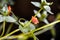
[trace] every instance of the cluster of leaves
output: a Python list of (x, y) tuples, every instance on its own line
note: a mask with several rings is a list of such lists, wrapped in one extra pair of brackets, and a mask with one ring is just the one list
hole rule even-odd
[[(41, 0), (41, 3), (40, 2), (31, 2), (35, 6), (40, 8), (39, 11), (36, 10), (33, 10), (34, 11), (34, 13), (36, 15), (32, 16), (31, 20), (29, 21), (23, 18), (21, 18), (18, 20), (18, 18), (14, 15), (14, 13), (11, 11), (11, 6), (9, 6), (7, 5), (8, 2), (7, 2), (7, 0), (4, 0), (4, 1), (2, 0), (1, 2), (2, 2), (2, 4), (0, 4), (0, 5), (3, 5), (2, 8), (0, 9), (0, 23), (3, 22), (3, 31), (2, 34), (1, 34), (3, 37), (2, 38), (0, 38), (1, 39), (4, 38), (12, 34), (12, 33), (15, 33), (15, 31), (17, 31), (17, 30), (16, 30), (6, 36), (3, 36), (4, 33), (4, 27), (6, 27), (4, 26), (5, 25), (5, 22), (15, 23), (16, 24), (19, 25), (18, 31), (20, 30), (23, 33), (24, 36), (21, 36), (21, 35), (20, 36), (19, 35), (17, 36), (19, 39), (20, 37), (23, 38), (23, 40), (26, 40), (26, 38), (28, 38), (28, 36), (30, 36), (34, 38), (34, 40), (36, 40), (36, 36), (34, 35), (34, 31), (36, 31), (35, 29), (36, 29), (36, 26), (35, 25), (39, 23), (39, 21), (42, 21), (45, 22), (46, 24), (49, 24), (48, 20), (46, 18), (48, 16), (48, 11), (50, 14), (53, 14), (53, 12), (51, 12), (51, 9), (49, 5), (52, 5), (52, 3), (49, 3), (46, 0)], [(8, 1), (11, 2), (11, 0)], [(12, 13), (11, 16), (10, 13)], [(42, 11), (42, 13), (40, 13)], [(20, 20), (23, 20), (23, 21)], [(37, 18), (37, 17), (39, 17)], [(23, 22), (23, 21), (25, 21)], [(13, 38), (15, 38), (13, 37)], [(29, 34), (30, 33), (30, 34)], [(26, 34), (27, 34), (27, 35)], [(27, 36), (28, 35), (28, 36)], [(26, 37), (25, 37), (26, 36)], [(24, 37), (24, 38), (23, 38)], [(20, 40), (20, 39), (19, 40)]]
[(5, 4), (9, 5), (13, 5), (14, 4), (13, 0), (0, 0), (0, 7), (3, 7)]

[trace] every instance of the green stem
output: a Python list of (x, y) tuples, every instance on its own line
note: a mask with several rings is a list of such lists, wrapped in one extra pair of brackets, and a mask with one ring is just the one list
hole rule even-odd
[[(42, 11), (43, 8), (42, 8), (38, 11), (37, 12), (34, 16), (36, 17), (38, 13)], [(25, 23), (25, 27), (29, 25), (31, 23), (32, 19), (26, 24)]]
[(9, 26), (9, 29), (8, 27), (7, 31), (5, 35), (7, 35), (10, 31), (13, 25), (13, 24), (12, 22)]
[(33, 32), (46, 28), (55, 24), (59, 22), (60, 22), (60, 20), (56, 21), (52, 23), (41, 27), (34, 30), (33, 31)]
[(3, 23), (3, 31), (1, 35), (1, 38), (4, 34), (5, 30), (5, 20)]
[[(37, 16), (37, 14), (44, 8), (42, 8), (33, 16)], [(28, 22), (29, 23), (24, 26), (28, 26), (31, 22), (33, 20), (31, 20)]]
[(41, 12), (43, 8), (42, 8), (38, 11), (37, 12), (34, 16), (36, 17), (38, 13), (40, 13)]
[(32, 31), (32, 35), (34, 39), (35, 40), (36, 40), (36, 37)]
[(56, 33), (54, 28), (53, 28), (50, 30), (53, 37), (54, 39), (56, 35), (55, 33)]
[(17, 29), (8, 34), (3, 37), (0, 38), (0, 40), (5, 38), (13, 34), (14, 33), (19, 31), (19, 29)]
[(47, 31), (52, 29), (54, 27), (51, 26), (46, 28), (45, 28), (42, 30), (38, 31), (33, 34), (38, 35), (39, 35)]
[(14, 36), (4, 37), (6, 38), (1, 38), (0, 40), (3, 39), (14, 39), (20, 37), (22, 35), (14, 35), (16, 36), (12, 35)]
[(3, 23), (2, 25), (1, 23), (0, 28), (0, 33), (2, 29), (2, 27)]
[[(46, 28), (55, 24), (59, 22), (60, 22), (60, 20), (56, 21), (52, 23), (39, 28), (38, 28), (28, 33), (29, 34), (32, 32), (33, 32)], [(18, 29), (17, 29), (12, 32), (8, 34), (3, 37), (0, 38), (0, 40), (6, 38), (16, 32), (20, 30)]]

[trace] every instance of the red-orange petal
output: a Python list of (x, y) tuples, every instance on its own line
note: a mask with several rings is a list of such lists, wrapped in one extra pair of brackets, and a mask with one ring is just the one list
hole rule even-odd
[(8, 12), (12, 11), (11, 10), (11, 6), (8, 6)]
[(38, 19), (34, 16), (32, 16), (32, 23), (37, 24), (39, 23)]

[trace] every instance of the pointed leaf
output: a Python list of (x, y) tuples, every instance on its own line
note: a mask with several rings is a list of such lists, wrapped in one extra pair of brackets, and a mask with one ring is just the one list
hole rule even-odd
[(38, 2), (31, 2), (33, 5), (40, 8), (41, 4)]
[(31, 22), (30, 26), (30, 30), (34, 30), (35, 28), (35, 27)]
[(49, 24), (48, 20), (46, 19), (44, 19), (43, 22), (46, 22), (44, 23)]
[(45, 3), (48, 5), (52, 5), (54, 3), (52, 2), (50, 3)]
[(46, 18), (46, 14), (42, 13), (40, 18), (38, 19), (41, 21), (42, 21)]
[(16, 22), (16, 21), (13, 17), (9, 16), (8, 17), (7, 15), (5, 20), (8, 22)]
[(43, 14), (47, 17), (48, 16), (47, 11), (43, 11)]
[(1, 22), (5, 21), (3, 19), (3, 17), (4, 16), (0, 15), (0, 22)]
[(27, 28), (25, 28), (20, 25), (19, 26), (19, 30), (20, 28), (21, 32), (26, 33), (30, 30)]
[(6, 4), (2, 9), (3, 12), (7, 12), (8, 9)]
[(36, 10), (34, 10), (34, 13), (37, 14), (38, 19), (39, 17), (40, 19), (41, 15), (38, 11), (38, 14)]
[(54, 14), (51, 12), (51, 8), (48, 6), (44, 6), (44, 9), (51, 14)]

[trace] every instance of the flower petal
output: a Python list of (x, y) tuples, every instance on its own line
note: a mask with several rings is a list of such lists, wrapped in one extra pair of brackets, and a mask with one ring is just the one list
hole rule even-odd
[(39, 17), (40, 19), (41, 15), (38, 11), (38, 14), (36, 10), (34, 10), (34, 13), (37, 14), (38, 19)]
[(38, 2), (31, 2), (33, 5), (40, 8), (41, 4)]
[(51, 8), (48, 6), (44, 6), (45, 10), (51, 14), (54, 14), (51, 12)]
[(11, 8), (11, 6), (8, 6), (8, 11), (10, 14)]
[(34, 16), (33, 15), (31, 21), (32, 19), (32, 23), (37, 24), (39, 23), (38, 19)]
[(8, 22), (16, 22), (16, 21), (13, 17), (9, 16), (8, 17), (7, 15), (5, 20)]

